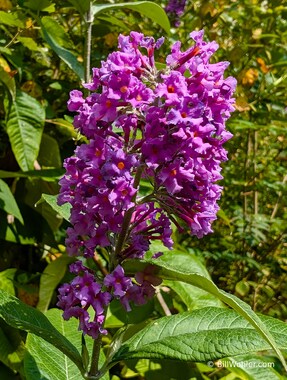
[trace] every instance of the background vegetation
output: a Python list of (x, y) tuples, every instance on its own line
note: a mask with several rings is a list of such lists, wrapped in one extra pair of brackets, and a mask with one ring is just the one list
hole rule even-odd
[[(166, 36), (166, 52), (171, 42), (179, 39), (185, 47), (189, 44), (188, 34), (195, 29), (204, 29), (207, 40), (216, 40), (220, 47), (214, 59), (231, 61), (227, 74), (237, 77), (236, 110), (227, 126), (235, 137), (226, 144), (230, 159), (224, 166), (222, 184), (224, 188), (218, 220), (214, 224), (214, 234), (200, 240), (183, 235), (177, 236), (177, 247), (186, 249), (197, 256), (218, 286), (246, 301), (254, 310), (283, 320), (287, 319), (287, 206), (286, 201), (287, 163), (286, 94), (287, 70), (287, 2), (283, 0), (252, 0), (188, 1), (178, 27), (174, 27), (174, 18), (170, 15), (171, 26), (161, 12), (153, 12), (142, 2), (115, 2), (94, 3), (94, 21), (85, 16), (89, 1), (11, 0), (0, 0), (0, 282), (0, 287), (43, 312), (55, 306), (57, 285), (67, 279), (66, 268), (71, 259), (65, 255), (64, 238), (68, 222), (55, 211), (55, 201), (64, 158), (71, 155), (76, 145), (85, 142), (74, 130), (72, 124), (73, 115), (67, 111), (66, 104), (70, 90), (81, 87), (81, 83), (89, 74), (87, 63), (87, 39), (89, 28), (92, 28), (91, 67), (98, 66), (100, 61), (117, 48), (117, 34), (137, 30), (155, 37)], [(176, 364), (167, 362), (163, 369), (158, 362), (141, 360), (114, 367), (112, 380), (125, 378), (146, 379), (222, 379), (263, 378), (234, 369), (212, 368), (202, 365)], [(21, 338), (1, 320), (0, 325), (0, 351), (6, 338), (12, 342), (10, 349), (0, 353), (0, 380), (23, 378), (22, 370), (23, 348), (19, 342)], [(214, 299), (196, 294), (195, 290), (166, 282), (160, 292), (172, 313), (218, 304)], [(138, 322), (164, 313), (157, 299), (130, 316), (129, 322)], [(115, 309), (108, 320), (111, 327), (118, 327), (126, 317)], [(284, 376), (280, 364), (276, 362), (278, 376)], [(157, 2), (163, 9), (167, 2)], [(163, 64), (163, 56), (158, 56), (158, 62)]]

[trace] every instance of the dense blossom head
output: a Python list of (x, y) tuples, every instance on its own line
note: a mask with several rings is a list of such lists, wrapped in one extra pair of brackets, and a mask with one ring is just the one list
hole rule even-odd
[[(203, 41), (203, 31), (190, 33), (194, 45), (182, 52), (180, 42), (175, 42), (166, 60), (166, 68), (160, 71), (156, 69), (153, 52), (161, 46), (163, 39), (157, 41), (134, 31), (128, 36), (119, 36), (119, 50), (110, 54), (100, 67), (93, 70), (93, 81), (85, 85), (92, 92), (86, 99), (78, 89), (71, 92), (68, 107), (70, 111), (77, 112), (74, 121), (75, 126), (90, 142), (77, 147), (74, 156), (65, 160), (66, 173), (60, 181), (61, 189), (58, 204), (71, 203), (71, 225), (66, 242), (69, 255), (92, 257), (97, 247), (105, 248), (115, 264), (120, 264), (129, 258), (143, 258), (153, 240), (160, 240), (167, 248), (172, 249), (171, 220), (179, 227), (186, 226), (192, 234), (200, 238), (212, 231), (211, 224), (215, 220), (222, 188), (216, 182), (222, 178), (220, 164), (228, 158), (223, 145), (232, 135), (225, 129), (225, 123), (233, 109), (233, 94), (236, 83), (233, 77), (223, 78), (228, 62), (210, 63), (210, 58), (219, 46), (215, 42)], [(149, 281), (134, 282), (124, 274), (122, 267), (116, 266), (115, 270), (104, 279), (102, 285), (89, 283), (90, 273), (87, 274), (87, 285), (81, 285), (84, 275), (78, 275), (77, 286), (84, 288), (83, 292), (77, 293), (72, 284), (62, 289), (60, 305), (66, 310), (70, 305), (72, 311), (67, 311), (67, 316), (78, 314), (83, 326), (101, 326), (101, 311), (109, 301), (107, 294), (119, 299), (129, 311), (131, 302), (142, 304), (155, 290)], [(92, 305), (96, 310), (97, 320), (88, 321), (86, 305)], [(98, 300), (94, 307), (90, 299), (91, 294)], [(81, 315), (79, 307), (86, 311)]]

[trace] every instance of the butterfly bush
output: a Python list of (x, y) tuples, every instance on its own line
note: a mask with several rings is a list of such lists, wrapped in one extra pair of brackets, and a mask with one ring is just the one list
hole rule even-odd
[[(79, 319), (79, 329), (95, 338), (107, 332), (104, 328), (105, 311), (111, 300), (118, 299), (129, 312), (132, 304), (141, 305), (153, 296), (160, 279), (155, 276), (150, 266), (132, 278), (125, 273), (122, 265), (125, 260), (143, 258), (153, 240), (161, 241), (169, 250), (173, 247), (171, 222), (181, 231), (188, 229), (191, 234), (200, 238), (212, 231), (211, 224), (215, 220), (222, 188), (216, 182), (222, 178), (220, 164), (228, 158), (223, 144), (233, 136), (225, 128), (225, 123), (233, 109), (233, 93), (237, 82), (231, 77), (223, 78), (228, 62), (210, 63), (210, 58), (219, 46), (215, 42), (203, 41), (203, 31), (190, 33), (194, 45), (182, 52), (180, 42), (175, 42), (166, 60), (166, 68), (161, 70), (156, 67), (154, 53), (163, 44), (164, 38), (155, 39), (133, 31), (127, 36), (119, 35), (119, 50), (110, 54), (98, 69), (94, 67), (92, 81), (84, 86), (91, 92), (86, 98), (81, 91), (72, 90), (67, 109), (78, 114), (74, 118), (74, 127), (88, 139), (90, 143), (77, 146), (74, 156), (66, 159), (64, 165), (66, 172), (60, 182), (61, 187), (58, 203), (62, 205), (67, 202), (71, 205), (71, 226), (67, 231), (66, 245), (69, 255), (83, 258), (71, 265), (70, 271), (76, 276), (71, 283), (61, 285), (58, 305), (64, 310), (64, 319), (75, 317)], [(106, 249), (108, 261), (109, 274), (101, 278), (93, 271), (83, 265), (83, 259), (93, 258), (97, 249)], [(155, 260), (161, 253), (154, 254)]]

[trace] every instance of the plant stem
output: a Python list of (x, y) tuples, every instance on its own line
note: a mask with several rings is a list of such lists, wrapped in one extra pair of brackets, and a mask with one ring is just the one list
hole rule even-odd
[[(121, 231), (118, 238), (117, 244), (115, 250), (115, 257), (120, 254), (121, 251), (125, 241), (128, 231), (128, 230), (134, 209), (134, 207), (133, 207), (128, 210), (127, 210), (125, 214)], [(140, 164), (137, 170), (134, 181), (133, 186), (136, 189), (139, 185), (141, 177), (143, 170), (143, 166), (140, 159)], [(132, 200), (133, 201), (135, 201), (136, 197), (136, 193)]]
[(172, 314), (163, 297), (161, 293), (160, 288), (157, 288), (156, 291), (156, 296), (166, 316), (168, 316), (172, 315)]
[(92, 356), (91, 361), (91, 366), (88, 375), (90, 377), (95, 377), (96, 379), (96, 376), (99, 370), (98, 366), (99, 362), (100, 351), (101, 347), (102, 340), (102, 336), (103, 335), (99, 334), (98, 338), (94, 340)]
[(90, 80), (90, 75), (91, 55), (91, 48), (92, 30), (93, 20), (92, 7), (92, 3), (90, 0), (89, 9), (86, 14), (85, 20), (87, 27), (86, 31), (85, 50), (85, 58), (84, 56), (85, 62), (85, 81), (87, 84)]

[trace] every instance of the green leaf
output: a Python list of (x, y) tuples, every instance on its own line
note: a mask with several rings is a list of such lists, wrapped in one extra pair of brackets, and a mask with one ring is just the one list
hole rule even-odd
[(11, 96), (12, 100), (15, 100), (16, 94), (16, 88), (15, 79), (9, 75), (9, 73), (5, 71), (3, 67), (1, 65), (0, 67), (0, 80), (5, 86), (9, 92), (9, 93)]
[(57, 129), (59, 130), (61, 134), (70, 139), (74, 138), (75, 140), (79, 135), (78, 131), (76, 131), (72, 123), (73, 122), (65, 119), (57, 118), (55, 119), (47, 120), (45, 121), (55, 125), (56, 125)]
[(33, 38), (29, 37), (17, 37), (18, 41), (22, 43), (24, 46), (33, 51), (38, 51), (39, 49), (39, 47)]
[[(43, 167), (50, 168), (62, 168), (62, 162), (60, 150), (58, 142), (56, 139), (44, 133), (43, 134), (38, 157), (38, 161), (40, 162)], [(64, 170), (60, 170), (63, 171), (64, 173)]]
[(192, 285), (184, 283), (185, 282), (177, 281), (165, 280), (163, 285), (166, 285), (176, 292), (180, 297), (187, 307), (189, 311), (209, 306), (222, 307), (222, 304), (218, 298), (207, 292)]
[(51, 181), (53, 182), (58, 179), (64, 174), (64, 170), (62, 169), (44, 169), (42, 170), (34, 170), (22, 172), (10, 172), (8, 171), (0, 170), (0, 178), (40, 178), (47, 182)]
[(84, 70), (83, 66), (77, 59), (77, 57), (69, 50), (65, 48), (71, 46), (71, 43), (67, 34), (62, 26), (55, 20), (48, 16), (46, 16), (41, 18), (39, 21), (43, 35), (43, 36), (46, 41), (58, 56), (78, 75), (81, 80), (84, 80)]
[(7, 325), (2, 321), (0, 321), (0, 362), (3, 362), (6, 366), (14, 371), (21, 372), (21, 367), (24, 354), (24, 344), (18, 330), (16, 330)]
[(124, 266), (127, 273), (133, 273), (144, 270), (145, 264), (151, 264), (155, 266), (155, 273), (164, 279), (186, 282), (210, 293), (235, 310), (250, 322), (258, 332), (270, 345), (274, 350), (280, 359), (286, 369), (286, 363), (272, 336), (251, 307), (241, 300), (233, 295), (219, 289), (210, 279), (199, 272), (198, 268), (194, 268), (192, 263), (189, 258), (189, 254), (183, 252), (175, 254), (168, 253), (161, 256), (155, 260), (150, 257), (148, 257), (140, 262), (133, 260), (128, 260)]
[(68, 0), (75, 8), (77, 10), (83, 15), (89, 10), (90, 2), (90, 0), (80, 0), (82, 1), (76, 0)]
[[(40, 338), (33, 334), (28, 334), (26, 342), (26, 347), (29, 353), (24, 359), (25, 376), (30, 380), (42, 379), (53, 380), (53, 379), (57, 380), (78, 379), (82, 378), (80, 371), (77, 367), (63, 352), (58, 350), (55, 346)], [(61, 334), (66, 339), (74, 346), (79, 345), (81, 334), (77, 332), (78, 322), (75, 318), (68, 321), (63, 320), (61, 311), (56, 309), (51, 309), (46, 314), (52, 324)]]
[(36, 205), (37, 205), (45, 201), (46, 202), (62, 217), (66, 220), (69, 221), (70, 216), (70, 212), (71, 206), (69, 203), (66, 203), (60, 206), (57, 203), (57, 195), (42, 194), (42, 196), (40, 200), (38, 201)]
[(36, 308), (43, 312), (46, 312), (48, 308), (52, 298), (54, 292), (56, 288), (64, 276), (68, 265), (74, 260), (71, 257), (62, 255), (60, 257), (48, 264), (41, 275), (40, 280), (39, 297), (39, 301)]
[(9, 268), (5, 270), (0, 272), (0, 289), (3, 290), (4, 290), (12, 295), (15, 295), (15, 290), (13, 282), (15, 274), (17, 270), (16, 268)]
[(113, 300), (109, 306), (106, 317), (105, 324), (105, 328), (114, 328), (121, 327), (127, 324), (138, 324), (148, 319), (152, 315), (154, 308), (154, 304), (152, 300), (143, 305), (134, 305), (131, 311), (128, 314), (119, 300)]
[(107, 11), (110, 9), (116, 9), (127, 8), (135, 11), (140, 13), (140, 14), (149, 18), (153, 21), (161, 26), (166, 32), (168, 35), (170, 32), (170, 25), (169, 20), (165, 12), (162, 7), (154, 2), (148, 1), (140, 1), (132, 3), (126, 2), (128, 3), (110, 4), (98, 4), (92, 6), (92, 10), (94, 17), (99, 15), (99, 14)]
[[(134, 358), (142, 358), (173, 359), (187, 361), (194, 361), (205, 362), (222, 358), (229, 356), (235, 356), (244, 353), (266, 350), (270, 348), (269, 343), (266, 342), (247, 320), (238, 315), (235, 311), (227, 309), (209, 307), (194, 311), (162, 318), (154, 321), (122, 344), (114, 354), (110, 363), (114, 364), (119, 361)], [(287, 327), (284, 322), (268, 317), (260, 316), (260, 322), (265, 325), (273, 335), (277, 345), (282, 349), (287, 349)]]
[(27, 331), (40, 337), (49, 342), (57, 348), (73, 361), (81, 371), (83, 371), (81, 357), (78, 351), (74, 345), (54, 327), (54, 324), (50, 322), (44, 314), (37, 310), (23, 303), (16, 298), (10, 295), (3, 290), (0, 294), (0, 315), (5, 321), (5, 322), (13, 327)]
[[(151, 380), (192, 380), (203, 379), (198, 369), (193, 363), (189, 362), (178, 361), (172, 360), (166, 360), (162, 361), (158, 360), (138, 359), (128, 360), (126, 363), (127, 366), (134, 371), (134, 378), (137, 374), (140, 375), (140, 379)], [(125, 370), (125, 376), (128, 377)]]
[(28, 0), (24, 2), (24, 6), (35, 11), (39, 11), (54, 12), (55, 10), (55, 5), (53, 4), (48, 0)]
[(107, 22), (112, 24), (115, 25), (119, 26), (122, 30), (130, 31), (129, 27), (122, 21), (116, 17), (109, 15), (104, 15), (102, 16), (98, 16), (98, 20)]
[[(215, 306), (219, 307), (223, 305), (218, 298), (211, 294), (190, 284), (179, 281), (165, 280), (163, 283), (172, 289), (180, 296), (182, 300), (190, 311), (196, 309), (209, 306)], [(188, 265), (193, 268), (193, 271), (198, 273), (210, 279), (209, 273), (207, 271), (205, 267), (198, 257), (194, 254), (190, 253), (188, 255)], [(187, 256), (182, 256), (182, 252), (174, 250), (172, 254), (173, 256), (172, 260), (180, 262), (182, 260)], [(163, 251), (157, 247), (152, 247), (154, 253), (157, 251)], [(164, 249), (166, 255), (170, 254)]]
[(34, 179), (36, 180), (26, 181), (25, 184), (25, 194), (23, 200), (23, 202), (32, 208), (43, 217), (43, 218), (48, 224), (52, 231), (57, 232), (59, 228), (63, 221), (57, 212), (54, 211), (48, 203), (44, 202), (40, 204), (36, 203), (41, 197), (43, 192), (44, 193), (50, 192), (55, 194), (58, 190), (58, 185), (54, 182), (55, 183), (50, 183)]
[(25, 26), (23, 22), (19, 17), (19, 16), (16, 12), (14, 13), (9, 13), (4, 11), (0, 11), (0, 24), (3, 24), (14, 27), (24, 28)]
[(10, 103), (6, 99), (5, 103), (6, 119), (6, 130), (16, 159), (21, 169), (24, 171), (32, 170), (35, 159), (36, 160), (39, 150), (43, 129), (45, 117), (45, 110), (37, 100), (25, 93), (17, 90), (17, 95), (15, 100)]
[(13, 194), (12, 193), (8, 185), (4, 181), (0, 179), (0, 208), (4, 210), (7, 214), (10, 214), (14, 216), (23, 224), (24, 224), (23, 218), (17, 204)]
[[(29, 353), (24, 360), (24, 364), (26, 377), (30, 380), (37, 380), (41, 379), (52, 380), (64, 380), (81, 379), (81, 374), (78, 368), (64, 355), (49, 343), (38, 337), (32, 334), (28, 334), (26, 345)], [(82, 342), (82, 333), (78, 329), (78, 321), (74, 318), (68, 321), (63, 321), (62, 312), (57, 309), (51, 309), (46, 314), (53, 326), (79, 351), (81, 350)], [(89, 337), (84, 337), (87, 344), (87, 350), (91, 352), (93, 344), (93, 340)], [(99, 363), (101, 364), (105, 361), (105, 357), (101, 351)], [(102, 380), (109, 380), (107, 374)]]

